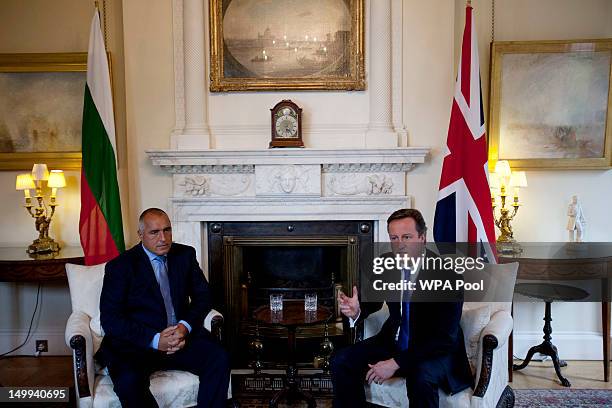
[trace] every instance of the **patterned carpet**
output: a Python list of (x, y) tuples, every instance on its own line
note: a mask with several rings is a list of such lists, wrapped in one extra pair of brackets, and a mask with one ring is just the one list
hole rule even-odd
[(576, 389), (550, 390), (543, 389), (541, 390), (514, 390), (516, 398), (515, 403), (515, 408), (531, 408), (535, 407), (558, 408), (593, 408), (612, 407), (612, 390)]
[[(514, 390), (516, 397), (515, 408), (595, 408), (612, 407), (612, 390), (575, 389), (557, 390), (550, 390), (543, 389), (539, 390)], [(268, 408), (268, 401), (264, 399), (248, 398), (246, 399), (239, 399), (241, 408)], [(317, 399), (317, 408), (331, 408), (331, 401), (327, 399)], [(292, 403), (294, 404), (280, 403), (279, 408), (307, 407), (305, 403)]]

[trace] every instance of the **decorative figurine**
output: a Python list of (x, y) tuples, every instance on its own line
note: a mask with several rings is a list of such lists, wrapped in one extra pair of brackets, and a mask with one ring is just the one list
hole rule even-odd
[(572, 195), (572, 200), (569, 205), (567, 214), (568, 216), (568, 221), (566, 229), (568, 230), (569, 238), (569, 242), (583, 242), (586, 237), (586, 221), (580, 204), (576, 195)]

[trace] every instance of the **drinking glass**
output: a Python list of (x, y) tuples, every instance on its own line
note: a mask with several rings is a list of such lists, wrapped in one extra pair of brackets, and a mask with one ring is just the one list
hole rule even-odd
[(275, 293), (277, 294), (270, 294), (270, 310), (273, 312), (278, 312), (283, 310), (283, 295), (281, 294)]
[(305, 294), (305, 301), (304, 305), (305, 311), (312, 312), (316, 311), (317, 309), (317, 294), (315, 293), (309, 293)]

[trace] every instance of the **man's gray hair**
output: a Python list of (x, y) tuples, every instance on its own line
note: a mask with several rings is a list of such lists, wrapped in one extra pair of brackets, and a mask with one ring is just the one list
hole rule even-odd
[(142, 212), (139, 218), (139, 222), (138, 231), (141, 233), (145, 232), (144, 231), (144, 218), (149, 214), (162, 215), (166, 215), (167, 217), (167, 213), (163, 210), (158, 208), (153, 207), (147, 209)]

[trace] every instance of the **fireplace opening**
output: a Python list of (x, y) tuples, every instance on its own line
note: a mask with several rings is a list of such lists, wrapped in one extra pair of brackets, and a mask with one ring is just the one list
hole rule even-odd
[(248, 287), (253, 290), (252, 295), (254, 299), (250, 306), (257, 307), (268, 303), (270, 293), (279, 292), (288, 300), (296, 300), (303, 299), (306, 293), (317, 293), (319, 301), (331, 307), (327, 301), (333, 298), (336, 278), (345, 269), (346, 248), (341, 246), (312, 246), (304, 247), (294, 246), (262, 247), (254, 246), (243, 248), (243, 266), (246, 270)]
[[(347, 322), (343, 321), (337, 308), (336, 297), (339, 290), (347, 291), (356, 283), (360, 268), (368, 266), (360, 265), (360, 261), (368, 258), (362, 254), (374, 243), (371, 221), (304, 221), (300, 222), (243, 222), (209, 223), (208, 233), (209, 277), (213, 295), (214, 306), (225, 315), (225, 341), (230, 353), (233, 368), (247, 368), (253, 357), (249, 353), (249, 344), (258, 334), (264, 346), (262, 357), (265, 366), (269, 368), (281, 368), (286, 360), (287, 331), (280, 327), (261, 327), (252, 319), (253, 312), (257, 307), (269, 304), (269, 294), (282, 292), (284, 302), (303, 301), (306, 293), (317, 293), (319, 304), (331, 308), (333, 316), (327, 327), (330, 339), (337, 348), (349, 343)], [(312, 367), (326, 328), (324, 323), (297, 329), (298, 361), (302, 367)]]

